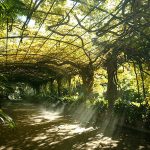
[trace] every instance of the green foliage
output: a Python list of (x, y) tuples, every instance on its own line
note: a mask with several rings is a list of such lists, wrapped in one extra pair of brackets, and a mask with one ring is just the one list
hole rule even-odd
[[(18, 95), (31, 102), (40, 103), (59, 104), (59, 105), (75, 103), (75, 108), (82, 102), (86, 103), (88, 107), (96, 107), (98, 112), (102, 112), (108, 110), (108, 102), (105, 98), (104, 94), (108, 88), (106, 87), (108, 80), (106, 69), (108, 62), (116, 62), (116, 70), (109, 77), (119, 87), (119, 98), (116, 102), (114, 107), (116, 114), (125, 115), (125, 122), (133, 125), (137, 123), (137, 120), (148, 125), (150, 116), (150, 110), (146, 103), (142, 92), (144, 91), (148, 98), (149, 87), (149, 76), (144, 71), (149, 69), (149, 36), (150, 32), (149, 27), (149, 9), (146, 7), (149, 5), (146, 0), (142, 3), (133, 3), (133, 1), (125, 0), (121, 1), (117, 0), (72, 0), (78, 4), (70, 11), (70, 7), (66, 8), (66, 0), (56, 1), (56, 4), (53, 0), (43, 1), (15, 0), (0, 0), (0, 27), (9, 28), (15, 27), (7, 35), (1, 31), (2, 38), (0, 41), (1, 56), (7, 56), (0, 59), (2, 63), (7, 59), (7, 68), (2, 67), (4, 72), (11, 72), (10, 78), (12, 77), (15, 82), (23, 81), (29, 83), (31, 87), (28, 88), (20, 83), (16, 84), (14, 88), (18, 87), (20, 92)], [(0, 73), (0, 97), (8, 96), (12, 91), (10, 84), (6, 76)], [(65, 74), (72, 75), (81, 74), (82, 78), (79, 76), (74, 79), (74, 83), (72, 83), (71, 88), (67, 85), (60, 85), (61, 92), (56, 82), (58, 76), (67, 76)], [(92, 80), (93, 75), (90, 71), (96, 70), (100, 68), (99, 73), (97, 70), (97, 79), (94, 89), (98, 94), (88, 93), (85, 89), (92, 86), (93, 82), (87, 82)], [(0, 110), (1, 119), (13, 126), (9, 117)], [(51, 90), (50, 85), (45, 85), (51, 78), (56, 80)], [(120, 69), (122, 73), (116, 71), (122, 64), (127, 69)], [(18, 19), (23, 20), (23, 17), (27, 18), (25, 22), (18, 22)], [(135, 68), (131, 65), (128, 68), (128, 63), (135, 64)], [(19, 66), (11, 65), (17, 61)], [(109, 92), (110, 96), (116, 95)], [(17, 48), (18, 55), (15, 53)], [(22, 64), (27, 63), (24, 67)], [(110, 89), (113, 89), (113, 85)], [(83, 78), (84, 73), (85, 79)], [(30, 23), (31, 25), (26, 25)]]
[(150, 114), (150, 107), (144, 104), (135, 103), (123, 101), (122, 99), (118, 99), (115, 104), (115, 106), (114, 110), (124, 121), (124, 125), (128, 125), (136, 127), (144, 128), (146, 128), (144, 127), (149, 128), (150, 123), (150, 119), (148, 118)]
[(72, 102), (75, 102), (79, 100), (79, 96), (77, 95), (73, 95), (69, 96), (71, 95), (65, 95), (67, 96), (62, 96), (60, 99), (64, 102), (70, 102), (68, 103)]
[(93, 101), (95, 103), (91, 104), (95, 107), (97, 107), (97, 110), (99, 114), (101, 111), (101, 113), (106, 111), (108, 108), (108, 101), (103, 98), (105, 97), (99, 97)]
[(17, 18), (18, 15), (23, 15), (27, 13), (27, 9), (26, 5), (21, 1), (23, 0), (0, 0), (0, 25), (2, 25), (7, 22), (7, 18), (10, 23), (10, 20), (13, 24), (13, 20)]
[(4, 98), (2, 97), (7, 98), (8, 94), (12, 92), (13, 90), (11, 86), (9, 85), (6, 75), (2, 74), (0, 74), (0, 94), (1, 98)]
[(141, 94), (140, 94), (136, 92), (132, 89), (124, 90), (126, 89), (124, 89), (121, 94), (120, 99), (121, 97), (122, 101), (124, 101), (128, 103), (133, 102), (142, 103), (144, 100)]
[(10, 128), (14, 128), (15, 126), (15, 124), (11, 117), (9, 116), (0, 109), (0, 121), (1, 121), (5, 124), (9, 126)]

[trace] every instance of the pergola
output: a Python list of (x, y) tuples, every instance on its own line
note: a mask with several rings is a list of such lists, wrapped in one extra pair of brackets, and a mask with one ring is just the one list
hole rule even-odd
[[(95, 34), (89, 34), (88, 32), (81, 28), (80, 24), (85, 22), (89, 17), (89, 14), (95, 10), (100, 3), (98, 2), (94, 4), (86, 14), (81, 13), (81, 12), (77, 14), (78, 10), (78, 2), (69, 1), (65, 4), (60, 4), (58, 0), (49, 1), (41, 0), (42, 1), (36, 0), (30, 3), (28, 12), (26, 16), (19, 15), (15, 20), (12, 18), (8, 18), (3, 22), (5, 22), (5, 26), (2, 31), (2, 35), (0, 37), (0, 55), (1, 71), (9, 73), (18, 72), (22, 73), (22, 70), (31, 71), (30, 67), (31, 68), (44, 72), (46, 72), (36, 68), (47, 68), (48, 70), (52, 70), (52, 75), (59, 76), (59, 74), (74, 74), (78, 73), (77, 66), (83, 66), (90, 63), (92, 61), (97, 57), (99, 53), (93, 45), (92, 40)], [(60, 12), (58, 11), (60, 8)]]
[[(33, 77), (39, 77), (45, 80), (62, 76), (67, 76), (79, 74), (85, 78), (85, 82), (92, 80), (93, 70), (97, 69), (105, 60), (106, 56), (111, 55), (113, 49), (118, 53), (115, 57), (123, 58), (119, 56), (122, 52), (129, 57), (132, 56), (133, 63), (138, 56), (141, 61), (143, 59), (147, 61), (149, 59), (145, 53), (148, 54), (148, 50), (149, 32), (147, 32), (149, 25), (148, 21), (149, 7), (149, 3), (143, 2), (143, 4), (131, 3), (128, 1), (121, 1), (116, 4), (114, 8), (106, 8), (107, 3), (103, 9), (103, 1), (99, 1), (93, 0), (87, 4), (87, 3), (81, 0), (30, 0), (25, 0), (26, 4), (25, 6), (17, 4), (6, 8), (2, 0), (1, 8), (4, 8), (4, 12), (0, 10), (2, 23), (0, 33), (0, 71), (9, 75), (16, 74), (21, 75), (25, 73), (28, 77), (31, 73)], [(131, 10), (127, 7), (131, 5)], [(15, 7), (16, 12), (12, 12)], [(136, 19), (140, 21), (136, 24)], [(10, 2), (14, 3), (15, 1), (11, 0)], [(110, 62), (110, 64), (110, 70), (112, 67)], [(124, 12), (126, 7), (127, 12)]]

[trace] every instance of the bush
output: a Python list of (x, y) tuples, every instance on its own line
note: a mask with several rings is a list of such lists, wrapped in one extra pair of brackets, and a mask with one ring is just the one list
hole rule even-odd
[(149, 106), (145, 105), (146, 104), (134, 103), (127, 101), (129, 102), (127, 102), (120, 99), (118, 99), (115, 104), (114, 110), (116, 114), (117, 113), (121, 118), (122, 116), (124, 120), (124, 124), (130, 125), (135, 127), (146, 128), (144, 127), (148, 128), (148, 124), (150, 124), (150, 110)]

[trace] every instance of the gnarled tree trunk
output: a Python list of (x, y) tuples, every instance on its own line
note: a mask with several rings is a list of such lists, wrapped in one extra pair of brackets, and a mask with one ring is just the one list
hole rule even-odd
[(83, 86), (83, 92), (85, 100), (86, 99), (92, 94), (93, 90), (94, 75), (94, 70), (92, 66), (93, 65), (89, 65), (85, 67), (84, 67), (81, 72), (80, 74), (81, 74), (82, 79), (83, 83), (82, 88)]
[(33, 83), (31, 85), (34, 90), (35, 90), (36, 94), (39, 94), (40, 92), (40, 90), (41, 84)]
[(70, 96), (71, 94), (71, 76), (69, 76), (68, 79), (68, 92)]
[(108, 107), (111, 111), (113, 109), (115, 101), (117, 98), (118, 93), (117, 92), (117, 85), (116, 81), (117, 65), (117, 60), (116, 56), (114, 56), (112, 57), (107, 59), (106, 65), (107, 71), (108, 80), (107, 85), (107, 89), (106, 98), (108, 101)]
[(62, 78), (61, 77), (57, 79), (57, 90), (59, 98), (61, 95), (62, 97)]
[(52, 95), (54, 92), (54, 79), (52, 77), (50, 80), (50, 91)]

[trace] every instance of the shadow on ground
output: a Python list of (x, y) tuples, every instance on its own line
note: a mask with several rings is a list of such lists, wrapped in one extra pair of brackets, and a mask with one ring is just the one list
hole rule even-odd
[(81, 126), (76, 122), (70, 118), (65, 117), (61, 116), (58, 112), (54, 112), (46, 111), (45, 109), (34, 106), (27, 104), (29, 105), (15, 106), (11, 106), (12, 108), (5, 110), (13, 117), (16, 122), (16, 129), (10, 129), (5, 126), (0, 126), (1, 130), (0, 131), (0, 150), (87, 150), (116, 149), (120, 150), (124, 149), (129, 150), (146, 150), (150, 149), (150, 142), (149, 135), (145, 133), (145, 134), (135, 131), (127, 130), (119, 128), (115, 129), (110, 135), (109, 128), (106, 128), (102, 135), (101, 129), (94, 129), (93, 127), (85, 128)]

